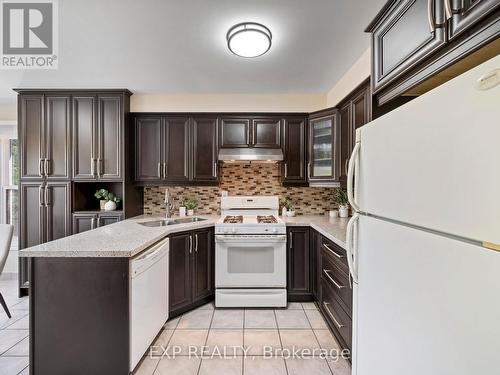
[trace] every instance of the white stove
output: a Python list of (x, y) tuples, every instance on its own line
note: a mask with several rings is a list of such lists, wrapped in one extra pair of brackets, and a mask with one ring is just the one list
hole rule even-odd
[(216, 288), (216, 307), (286, 307), (286, 224), (278, 217), (279, 205), (279, 200), (277, 196), (232, 196), (221, 198), (221, 208), (222, 216), (215, 226), (216, 258), (215, 274)]

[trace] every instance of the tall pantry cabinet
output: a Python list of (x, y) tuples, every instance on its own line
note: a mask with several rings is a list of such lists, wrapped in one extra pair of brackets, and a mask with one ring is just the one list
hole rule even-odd
[[(96, 188), (112, 188), (124, 201), (116, 214), (119, 219), (127, 210), (126, 197), (131, 202), (141, 200), (139, 192), (130, 191), (126, 194), (126, 179), (132, 178), (124, 166), (123, 157), (128, 148), (126, 123), (129, 110), (129, 98), (131, 94), (128, 90), (58, 90), (18, 89), (18, 121), (20, 191), (19, 210), (19, 248), (22, 249), (58, 239), (73, 234), (72, 217), (80, 211), (99, 213), (98, 203), (92, 196)], [(29, 259), (19, 258), (19, 278), (20, 296), (28, 293), (30, 268)], [(81, 172), (87, 168), (89, 173)], [(136, 214), (130, 210), (129, 215)]]

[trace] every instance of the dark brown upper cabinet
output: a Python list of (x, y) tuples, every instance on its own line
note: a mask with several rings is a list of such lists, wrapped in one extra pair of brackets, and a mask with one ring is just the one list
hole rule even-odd
[(310, 250), (309, 227), (292, 227), (287, 229), (288, 239), (287, 243), (288, 247), (287, 266), (287, 292), (289, 300), (300, 301), (310, 300), (312, 296), (311, 273), (311, 255)]
[(452, 15), (449, 22), (449, 39), (452, 40), (460, 35), (486, 16), (492, 13), (500, 8), (500, 0), (444, 0), (449, 2)]
[(214, 266), (214, 235), (212, 227), (200, 230), (178, 233), (171, 235), (170, 240), (169, 283), (169, 304), (170, 316), (175, 316), (195, 306), (213, 295), (214, 291), (214, 276), (213, 272)]
[(363, 125), (371, 121), (371, 93), (369, 81), (366, 81), (350, 95), (339, 104), (340, 140), (340, 173), (339, 180), (342, 187), (346, 187), (347, 177), (347, 168), (349, 159), (355, 143), (355, 131)]
[(257, 118), (252, 120), (252, 131), (251, 144), (253, 147), (274, 148), (281, 148), (281, 119), (277, 118)]
[(372, 65), (372, 90), (376, 104), (374, 111), (377, 117), (449, 80), (499, 54), (500, 48), (498, 41), (500, 34), (499, 0), (389, 0), (364, 31), (371, 33)]
[(135, 150), (136, 154), (135, 161), (135, 179), (138, 181), (157, 181), (162, 179), (163, 175), (163, 144), (162, 140), (163, 130), (163, 119), (159, 116), (157, 117), (136, 117), (135, 122), (135, 140), (136, 146)]
[(159, 116), (136, 114), (135, 119), (135, 180), (142, 183), (209, 184), (217, 183), (217, 118), (210, 116), (198, 116), (192, 118), (188, 116)]
[(190, 177), (189, 172), (189, 159), (190, 151), (189, 147), (190, 131), (190, 119), (187, 117), (165, 117), (164, 134), (164, 144), (165, 146), (163, 150), (164, 156), (164, 169), (163, 178), (168, 181), (181, 183), (189, 181)]
[(74, 95), (73, 101), (73, 180), (93, 180), (98, 179), (111, 181), (116, 180), (122, 180), (123, 174), (122, 162), (123, 156), (124, 108), (123, 94), (85, 95)]
[(251, 120), (247, 118), (229, 117), (222, 117), (220, 121), (220, 148), (231, 148), (246, 147), (250, 146), (250, 130)]
[(284, 159), (281, 172), (283, 185), (307, 186), (307, 176), (306, 172), (307, 166), (307, 118), (301, 117), (285, 117), (283, 123), (283, 138), (282, 142), (283, 146)]
[(71, 132), (70, 117), (70, 97), (65, 95), (28, 95), (20, 95), (20, 128), (21, 148), (20, 152), (21, 178), (25, 180), (30, 179), (69, 179), (71, 174), (70, 167), (70, 136)]
[(217, 153), (218, 148), (217, 143), (217, 117), (200, 117), (192, 117), (192, 124), (192, 180), (200, 182), (218, 182), (218, 166), (217, 162), (218, 158)]
[(336, 108), (312, 114), (309, 119), (309, 150), (308, 179), (310, 183), (332, 184), (338, 184), (340, 173), (340, 145), (338, 111)]
[(267, 116), (261, 117), (256, 115), (254, 116), (251, 115), (247, 117), (229, 117), (224, 116), (220, 118), (219, 142), (220, 148), (258, 147), (267, 148), (281, 148), (281, 143), (282, 121), (280, 116)]
[(372, 33), (372, 49), (373, 53), (372, 70), (372, 77), (373, 93), (377, 92), (392, 82), (403, 73), (433, 53), (446, 43), (446, 36), (444, 8), (444, 3), (440, 0), (396, 0), (391, 2), (386, 10), (385, 16), (373, 22), (366, 30)]

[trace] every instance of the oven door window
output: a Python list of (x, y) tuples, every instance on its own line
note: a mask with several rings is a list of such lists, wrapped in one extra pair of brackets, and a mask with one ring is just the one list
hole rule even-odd
[(227, 249), (227, 272), (230, 274), (271, 274), (275, 272), (274, 263), (275, 265), (275, 248), (271, 246), (256, 247), (234, 246), (235, 247), (229, 246)]

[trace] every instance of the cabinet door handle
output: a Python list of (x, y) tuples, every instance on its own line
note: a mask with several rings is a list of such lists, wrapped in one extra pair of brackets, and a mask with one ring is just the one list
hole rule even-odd
[(452, 18), (452, 13), (451, 0), (445, 0), (445, 9), (446, 19), (448, 20)]
[(95, 229), (95, 217), (92, 217), (91, 220), (91, 229)]
[(50, 171), (50, 164), (49, 159), (45, 158), (44, 160), (43, 158), (43, 171), (45, 175), (45, 177), (49, 177)]
[(100, 215), (97, 219), (97, 227), (101, 227), (101, 218)]
[(97, 165), (97, 176), (99, 177), (101, 174), (101, 167), (100, 160), (102, 159), (98, 158), (96, 163)]
[(292, 249), (293, 247), (293, 239), (292, 232), (290, 232), (289, 235), (289, 248)]
[(217, 177), (218, 177), (218, 169), (217, 162), (215, 162), (214, 165), (214, 176)]
[(45, 206), (48, 206), (52, 204), (51, 202), (50, 187), (46, 186), (45, 189), (45, 194), (44, 192), (45, 200)]
[(42, 183), (39, 187), (39, 205), (40, 207), (44, 205), (44, 189), (45, 187)]
[(324, 273), (328, 278), (339, 290), (346, 287), (344, 285), (340, 285), (340, 284), (336, 282), (330, 274), (331, 270), (324, 269), (323, 271)]
[(167, 178), (167, 163), (164, 162), (163, 165), (163, 177), (164, 179)]
[(198, 249), (198, 234), (195, 234), (195, 253), (197, 253)]
[(285, 176), (283, 177), (287, 178), (288, 177), (287, 164), (285, 161), (284, 168), (284, 174)]
[(192, 254), (193, 243), (192, 236), (191, 234), (189, 237), (189, 243), (190, 241), (189, 248), (189, 253)]
[(339, 329), (343, 328), (345, 325), (342, 324), (338, 322), (338, 321), (334, 316), (329, 307), (330, 303), (326, 302), (323, 302), (324, 307), (328, 314), (335, 324)]
[(43, 158), (39, 158), (39, 164), (38, 169), (39, 175), (40, 177), (44, 177), (43, 164)]
[(307, 172), (308, 180), (311, 179), (311, 165), (310, 161), (307, 165)]
[(345, 255), (340, 254), (336, 252), (327, 245), (325, 244), (323, 244), (324, 247), (335, 256), (340, 259), (345, 257), (343, 256)]
[(434, 16), (434, 0), (428, 0), (428, 10), (427, 14), (428, 18), (429, 26), (431, 33), (434, 33), (435, 31)]
[(90, 173), (94, 178), (95, 174), (95, 160), (92, 156), (90, 159), (91, 164), (90, 165)]
[(157, 173), (158, 178), (160, 179), (162, 178), (161, 171), (161, 164), (162, 163), (158, 162)]

